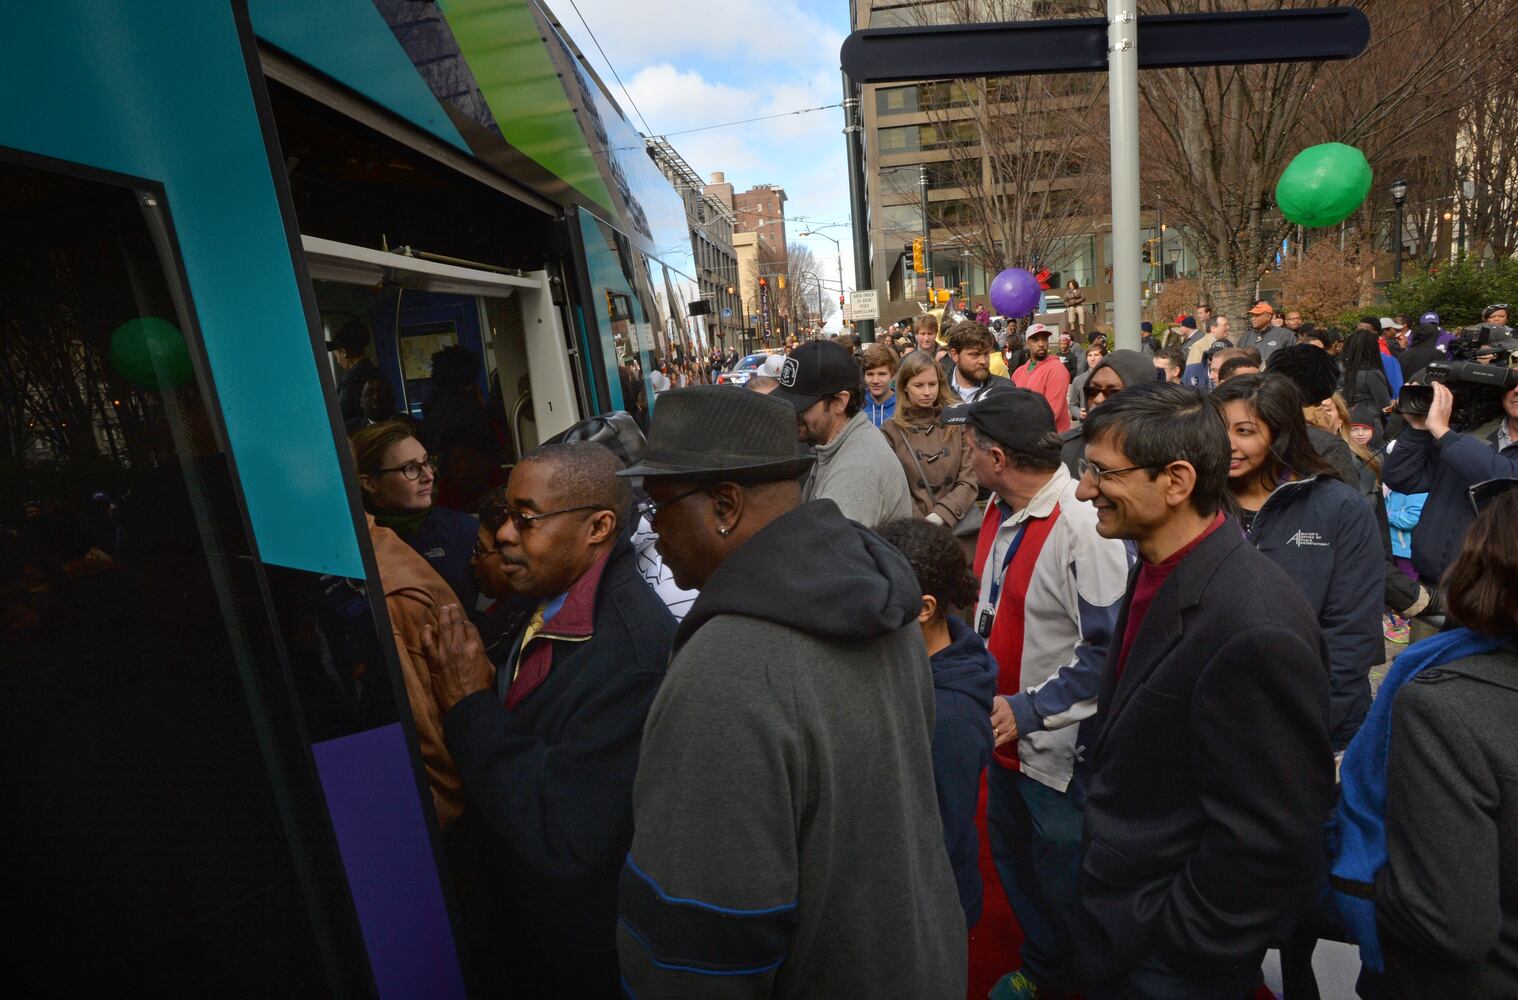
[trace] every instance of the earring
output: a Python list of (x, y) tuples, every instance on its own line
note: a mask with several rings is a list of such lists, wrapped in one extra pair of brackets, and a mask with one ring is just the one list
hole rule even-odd
[(726, 537), (731, 533), (731, 528), (724, 526), (719, 526), (717, 529), (717, 533), (722, 537)]

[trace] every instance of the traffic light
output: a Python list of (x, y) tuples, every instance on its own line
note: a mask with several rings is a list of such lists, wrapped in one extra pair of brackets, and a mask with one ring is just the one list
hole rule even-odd
[(925, 272), (924, 253), (924, 242), (922, 238), (913, 239), (912, 247), (913, 265), (914, 271), (921, 272)]
[(845, 304), (845, 298), (844, 294), (839, 294), (839, 305), (842, 306)]
[(760, 277), (758, 283), (760, 287), (767, 287), (767, 279), (764, 277)]
[(786, 287), (786, 277), (783, 273), (778, 276), (778, 288), (783, 291)]
[(1142, 250), (1142, 258), (1144, 265), (1152, 264), (1152, 252), (1148, 244), (1145, 243)]

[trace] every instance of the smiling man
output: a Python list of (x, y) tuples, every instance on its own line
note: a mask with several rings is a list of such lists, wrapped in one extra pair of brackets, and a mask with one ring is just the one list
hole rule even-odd
[[(1334, 765), (1328, 737), (1328, 655), (1312, 608), (1285, 572), (1245, 541), (1237, 524), (1223, 514), (1231, 449), (1220, 406), (1213, 398), (1164, 382), (1128, 388), (1090, 414), (1078, 497), (1096, 507), (1099, 534), (1134, 541), (1141, 561), (1130, 581), (1103, 672), (1097, 713), (1086, 743), (1091, 762), (1081, 893), (1089, 998), (1242, 998), (1253, 994), (1266, 948), (1281, 924), (1309, 896), (1322, 860), (1322, 825), (1333, 803)], [(1270, 594), (1270, 600), (1238, 600), (1245, 594)]]
[(499, 644), (496, 665), (478, 655), (478, 637), (467, 628), (468, 642), (424, 642), (447, 744), (462, 777), (467, 807), (454, 832), (481, 869), (467, 871), (469, 901), (461, 906), (478, 967), (492, 994), (519, 997), (620, 997), (614, 939), (617, 873), (632, 836), (632, 788), (643, 724), (661, 681), (674, 632), (674, 618), (641, 575), (622, 524), (631, 515), (632, 499), (621, 461), (599, 443), (575, 442), (542, 446), (516, 464), (496, 515), (489, 573), (534, 607), (519, 631)]
[(1027, 363), (1018, 365), (1011, 375), (1015, 386), (1029, 389), (1042, 395), (1049, 404), (1054, 417), (1056, 429), (1061, 433), (1069, 429), (1071, 422), (1069, 411), (1068, 394), (1071, 378), (1069, 371), (1059, 358), (1052, 356), (1049, 349), (1051, 329), (1043, 324), (1035, 323), (1030, 326), (1025, 335), (1028, 358)]

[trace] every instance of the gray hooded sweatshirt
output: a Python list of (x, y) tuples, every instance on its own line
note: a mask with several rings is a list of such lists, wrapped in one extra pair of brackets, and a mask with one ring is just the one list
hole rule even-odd
[(931, 754), (935, 699), (931, 669), (916, 618), (921, 592), (907, 559), (876, 535), (844, 519), (833, 502), (816, 500), (780, 517), (731, 554), (707, 581), (676, 634), (673, 657), (644, 729), (634, 795), (634, 839), (620, 880), (618, 938), (620, 969), (632, 997), (963, 1000), (967, 986), (966, 922), (942, 833)]
[(912, 517), (912, 505), (904, 470), (889, 442), (864, 413), (860, 412), (850, 419), (831, 441), (817, 448), (815, 466), (804, 487), (804, 500), (829, 499), (836, 503), (845, 517), (873, 529), (890, 520)]

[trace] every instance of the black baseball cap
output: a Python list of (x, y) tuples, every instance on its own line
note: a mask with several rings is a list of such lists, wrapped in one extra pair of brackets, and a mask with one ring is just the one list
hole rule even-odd
[(806, 409), (822, 399), (843, 391), (860, 392), (861, 377), (859, 367), (847, 349), (833, 341), (808, 341), (796, 347), (782, 362), (779, 385), (769, 394), (792, 404), (798, 412)]
[(1046, 399), (1040, 394), (1024, 388), (1013, 388), (987, 394), (971, 402), (956, 404), (946, 408), (939, 417), (942, 425), (969, 425), (1017, 453), (1058, 462), (1061, 454), (1053, 413)]

